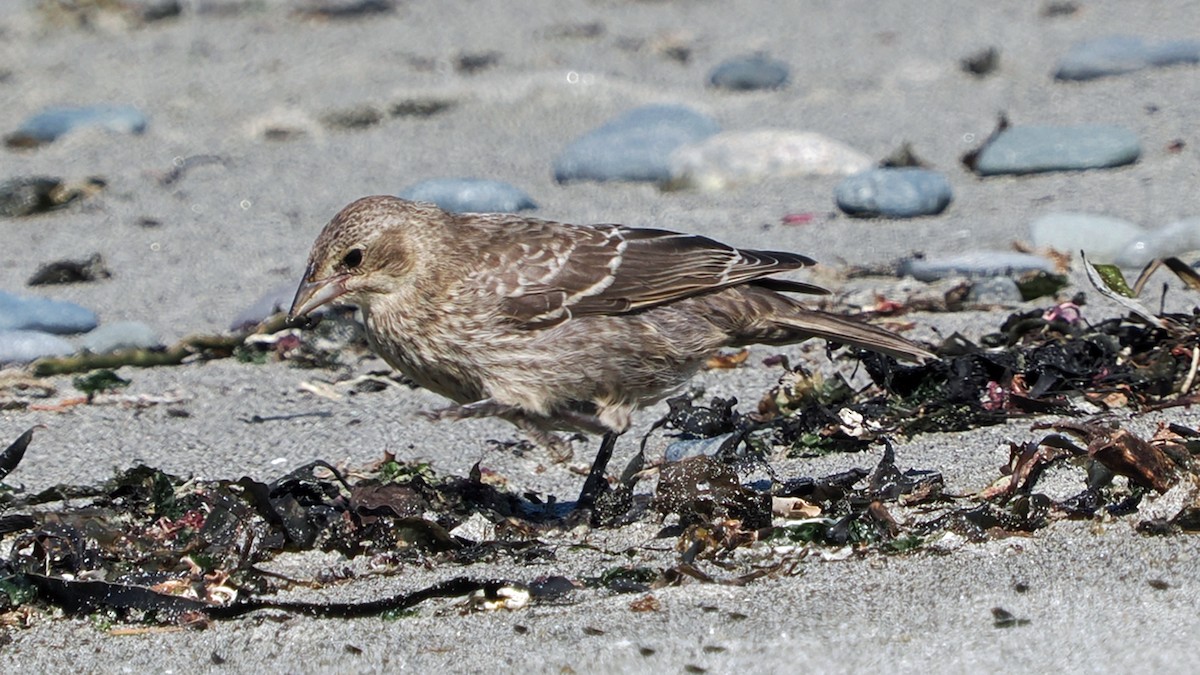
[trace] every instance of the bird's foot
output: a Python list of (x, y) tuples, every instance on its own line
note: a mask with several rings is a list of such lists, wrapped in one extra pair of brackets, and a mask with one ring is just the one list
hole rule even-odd
[(547, 450), (553, 462), (559, 464), (567, 462), (573, 458), (573, 449), (570, 441), (565, 439), (554, 433), (545, 430), (526, 420), (518, 419), (516, 424), (535, 444)]

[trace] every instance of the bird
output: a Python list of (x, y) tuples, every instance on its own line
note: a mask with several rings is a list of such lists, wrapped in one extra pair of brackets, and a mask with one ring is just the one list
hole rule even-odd
[(814, 265), (814, 259), (795, 253), (736, 248), (701, 235), (615, 224), (576, 225), (514, 214), (450, 213), (433, 204), (386, 196), (366, 196), (351, 203), (334, 216), (317, 236), (288, 315), (293, 323), (330, 302), (352, 304), (360, 308), (369, 345), (379, 357), (415, 383), (453, 402), (427, 414), (436, 420), (495, 416), (511, 422), (537, 443), (555, 448), (559, 431), (602, 434), (602, 441), (576, 506), (585, 509), (607, 485), (604, 472), (618, 437), (630, 428), (633, 413), (679, 390), (716, 350), (753, 344), (785, 345), (816, 337), (918, 362), (936, 357), (929, 350), (890, 331), (847, 317), (807, 308), (792, 295), (829, 293), (825, 288), (775, 275)]

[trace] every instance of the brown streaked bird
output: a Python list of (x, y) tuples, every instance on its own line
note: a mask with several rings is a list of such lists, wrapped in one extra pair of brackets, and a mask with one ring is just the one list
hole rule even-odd
[(494, 415), (510, 421), (541, 444), (555, 446), (557, 429), (605, 435), (578, 504), (587, 507), (599, 492), (616, 437), (629, 428), (633, 411), (661, 399), (685, 383), (716, 349), (754, 344), (783, 345), (818, 337), (916, 361), (933, 356), (929, 351), (889, 331), (848, 318), (806, 308), (785, 293), (827, 293), (823, 288), (772, 276), (814, 264), (812, 258), (792, 253), (737, 249), (702, 236), (616, 225), (579, 226), (508, 214), (451, 214), (433, 205), (380, 195), (356, 200), (336, 215), (317, 237), (290, 312), (292, 319), (338, 299), (361, 308), (370, 344), (379, 356), (418, 384), (456, 403), (432, 414), (441, 420)]

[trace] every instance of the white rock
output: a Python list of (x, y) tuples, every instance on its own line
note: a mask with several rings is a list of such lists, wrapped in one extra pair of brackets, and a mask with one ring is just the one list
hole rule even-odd
[(1144, 233), (1128, 243), (1115, 262), (1122, 267), (1141, 268), (1154, 259), (1181, 255), (1193, 251), (1200, 250), (1200, 217), (1193, 217), (1169, 224), (1159, 229)]
[(670, 161), (672, 187), (714, 191), (753, 183), (771, 177), (850, 175), (870, 168), (874, 162), (866, 155), (838, 141), (814, 132), (763, 129), (759, 130), (721, 132), (703, 141), (682, 146), (673, 152)]
[(1090, 260), (1101, 263), (1113, 263), (1130, 242), (1147, 235), (1144, 230), (1131, 222), (1107, 216), (1075, 212), (1052, 212), (1035, 219), (1029, 226), (1032, 244), (1038, 249), (1052, 248), (1066, 254), (1077, 255), (1080, 250), (1084, 250)]

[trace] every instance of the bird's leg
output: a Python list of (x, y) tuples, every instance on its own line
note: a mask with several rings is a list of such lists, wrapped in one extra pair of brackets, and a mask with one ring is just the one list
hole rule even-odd
[(472, 418), (497, 416), (503, 417), (518, 411), (517, 407), (500, 403), (491, 398), (487, 398), (464, 405), (454, 405), (433, 410), (421, 411), (421, 415), (433, 421), (450, 420), (456, 420)]
[(601, 445), (587, 477), (577, 502), (576, 509), (588, 509), (595, 505), (596, 497), (600, 494), (602, 487), (606, 485), (605, 471), (614, 449), (616, 440), (619, 434), (613, 431), (609, 431), (604, 434)]

